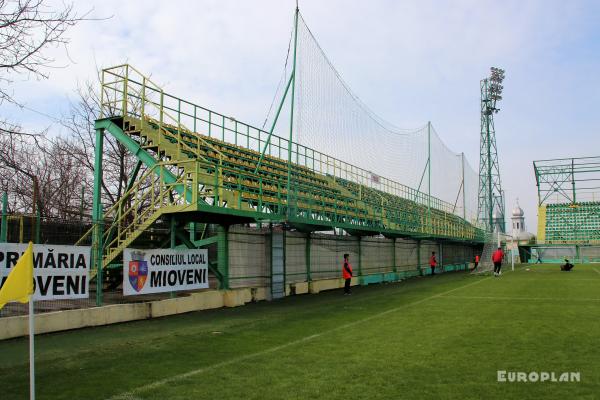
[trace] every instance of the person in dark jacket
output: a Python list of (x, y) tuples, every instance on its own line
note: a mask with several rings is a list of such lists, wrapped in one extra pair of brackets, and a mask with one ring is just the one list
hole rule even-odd
[(561, 265), (561, 271), (571, 271), (573, 269), (574, 265), (570, 263), (568, 259), (565, 259), (565, 264), (563, 265)]

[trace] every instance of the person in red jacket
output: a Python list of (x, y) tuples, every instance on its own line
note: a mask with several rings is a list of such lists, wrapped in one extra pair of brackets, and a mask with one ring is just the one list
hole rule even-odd
[(432, 252), (432, 254), (430, 258), (430, 262), (429, 262), (431, 270), (431, 275), (435, 275), (435, 269), (437, 265), (437, 261), (436, 259), (435, 252)]
[(344, 291), (344, 295), (350, 295), (351, 293), (350, 287), (351, 283), (351, 279), (353, 275), (352, 267), (350, 263), (349, 262), (349, 254), (344, 254), (344, 260), (342, 274), (343, 278), (345, 281)]
[(501, 275), (501, 266), (504, 255), (504, 254), (501, 247), (497, 247), (499, 248), (492, 254), (492, 261), (494, 265), (494, 276), (498, 276)]
[(477, 254), (475, 257), (474, 267), (473, 270), (477, 269), (480, 259), (480, 256)]

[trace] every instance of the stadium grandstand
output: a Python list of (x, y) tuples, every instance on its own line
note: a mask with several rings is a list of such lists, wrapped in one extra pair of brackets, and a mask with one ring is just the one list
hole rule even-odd
[[(271, 271), (242, 271), (235, 285), (248, 284), (241, 277), (252, 275), (268, 275), (272, 293), (282, 294), (287, 284), (300, 276), (308, 282), (313, 276), (311, 234), (326, 231), (344, 235), (351, 242), (358, 237), (357, 256), (363, 266), (379, 264), (365, 258), (362, 238), (377, 236), (384, 240), (393, 260), (381, 261), (390, 267), (377, 270), (373, 280), (393, 279), (400, 250), (395, 246), (403, 240), (413, 240), (413, 264), (418, 266), (434, 248), (443, 260), (464, 267), (484, 240), (484, 231), (477, 226), (478, 175), (462, 154), (448, 150), (430, 122), (417, 129), (399, 129), (378, 117), (362, 103), (341, 78), (306, 25), (298, 12), (288, 58), (293, 61), (291, 68), (286, 67), (265, 123), (269, 128), (259, 128), (167, 93), (151, 79), (129, 64), (102, 70), (101, 114), (96, 122), (98, 149), (102, 149), (102, 135), (112, 135), (139, 160), (126, 194), (110, 208), (104, 209), (100, 203), (101, 189), (97, 184), (94, 194), (94, 225), (79, 243), (84, 243), (93, 237), (98, 272), (113, 265), (119, 270), (124, 249), (139, 245), (157, 223), (170, 225), (174, 232), (171, 246), (201, 247), (218, 243), (212, 272), (222, 288), (229, 288), (236, 258), (257, 258), (228, 253), (229, 228), (236, 225), (269, 230), (269, 245), (258, 253), (270, 255)], [(297, 265), (293, 265), (292, 249), (283, 248), (283, 255), (275, 247), (293, 233), (305, 235), (304, 254), (296, 257)], [(102, 177), (102, 156), (96, 158), (96, 184)], [(287, 233), (278, 238), (278, 225)], [(339, 261), (333, 258), (329, 269)]]
[(537, 252), (543, 261), (560, 261), (566, 257), (574, 258), (582, 262), (600, 261), (600, 157), (583, 157), (533, 161), (533, 165), (536, 181), (538, 197), (538, 243)]

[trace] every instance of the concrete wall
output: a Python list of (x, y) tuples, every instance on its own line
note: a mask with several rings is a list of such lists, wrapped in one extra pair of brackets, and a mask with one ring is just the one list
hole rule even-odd
[[(238, 307), (250, 302), (267, 300), (270, 288), (260, 287), (258, 288), (244, 288), (228, 290), (211, 290), (190, 294), (189, 296), (139, 303), (121, 304), (37, 314), (35, 318), (35, 333), (39, 334), (69, 330), (160, 317), (196, 311), (226, 307)], [(286, 295), (312, 293), (344, 287), (342, 278), (337, 278), (310, 282), (290, 283), (286, 285)], [(0, 340), (24, 336), (28, 335), (28, 315), (0, 318)], [(359, 278), (353, 278), (352, 285), (359, 284)]]
[[(266, 290), (262, 288), (254, 289), (247, 288), (223, 291), (213, 290), (189, 294), (189, 296), (142, 303), (121, 304), (37, 314), (35, 318), (35, 330), (37, 334), (111, 324), (129, 321), (139, 320), (202, 310), (218, 308), (225, 306), (230, 307), (239, 306), (251, 301), (257, 301), (266, 299)], [(28, 315), (0, 318), (0, 340), (28, 335)]]

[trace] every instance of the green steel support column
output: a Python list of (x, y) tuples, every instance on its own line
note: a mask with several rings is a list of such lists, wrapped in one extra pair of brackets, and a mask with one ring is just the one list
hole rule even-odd
[(196, 241), (196, 222), (191, 222), (189, 225), (189, 230), (190, 230), (189, 234), (189, 238), (192, 242)]
[(417, 240), (417, 268), (419, 275), (422, 275), (421, 260), (421, 241), (419, 240)]
[(229, 276), (228, 253), (228, 237), (227, 239), (228, 225), (218, 225), (217, 230), (218, 256), (217, 255), (218, 269), (223, 277), (220, 289), (229, 289)]
[(104, 134), (103, 129), (96, 129), (96, 142), (95, 155), (94, 178), (93, 201), (93, 215), (94, 223), (99, 222), (99, 218), (102, 210), (101, 199), (101, 184), (103, 171), (102, 170), (103, 166), (102, 159), (103, 150)]
[(102, 306), (102, 285), (103, 281), (102, 272), (102, 265), (103, 245), (102, 241), (103, 233), (103, 214), (101, 198), (101, 186), (103, 171), (103, 164), (102, 159), (103, 151), (104, 133), (103, 129), (96, 129), (96, 140), (95, 155), (94, 178), (93, 205), (92, 219), (95, 227), (94, 231), (92, 247), (93, 251), (93, 257), (92, 262), (95, 267), (97, 272), (96, 279), (97, 288), (96, 295), (96, 306)]
[(4, 191), (2, 201), (2, 219), (0, 229), (0, 243), (5, 243), (7, 242), (8, 224), (8, 216), (7, 212), (8, 204), (8, 193)]
[(96, 305), (100, 307), (103, 303), (103, 272), (102, 268), (103, 248), (103, 239), (104, 227), (102, 222), (103, 212), (100, 208), (98, 222), (94, 225), (92, 253), (93, 257), (93, 261), (92, 262), (97, 271), (96, 278)]
[(170, 248), (173, 249), (176, 247), (176, 219), (172, 214), (169, 219), (169, 224), (170, 244)]
[(575, 245), (576, 253), (575, 258), (577, 261), (575, 262), (583, 263), (583, 260), (581, 258), (581, 254), (580, 250), (581, 250), (579, 245)]
[(393, 272), (395, 273), (397, 272), (396, 257), (396, 238), (393, 238), (392, 241), (392, 262)]
[(290, 115), (290, 130), (288, 146), (287, 181), (287, 208), (288, 218), (290, 215), (290, 201), (291, 179), (292, 139), (293, 141), (293, 125), (294, 107), (296, 72), (297, 41), (298, 18), (299, 10), (296, 6), (295, 16), (294, 41), (294, 47), (293, 64), (292, 75), (293, 79), (292, 86), (291, 98)]
[(305, 248), (305, 254), (306, 274), (306, 278), (307, 282), (311, 282), (311, 233), (308, 233), (306, 237)]

